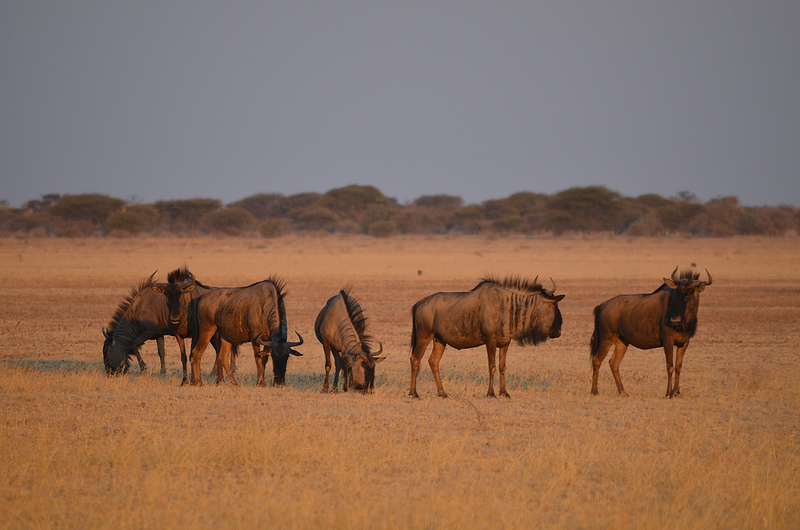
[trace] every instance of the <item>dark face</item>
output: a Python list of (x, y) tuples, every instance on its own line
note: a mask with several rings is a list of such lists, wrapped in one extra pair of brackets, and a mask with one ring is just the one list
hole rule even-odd
[(367, 392), (374, 388), (375, 366), (375, 361), (365, 354), (348, 354), (349, 361), (348, 374), (351, 379), (351, 385), (356, 391)]
[(548, 296), (544, 299), (547, 304), (552, 304), (554, 314), (553, 315), (553, 321), (549, 333), (549, 338), (557, 338), (561, 336), (561, 329), (563, 321), (561, 313), (558, 304), (566, 295), (553, 296), (549, 291), (545, 293)]
[(561, 336), (561, 329), (563, 321), (561, 312), (556, 302), (554, 309), (555, 313), (553, 323), (550, 330), (549, 338), (557, 338)]
[(119, 340), (114, 340), (114, 335), (108, 334), (104, 331), (105, 340), (103, 346), (103, 358), (104, 366), (108, 375), (117, 375), (123, 373), (127, 373), (128, 369), (128, 357), (129, 353)]
[(667, 325), (674, 328), (689, 331), (693, 331), (696, 324), (697, 311), (699, 306), (699, 294), (705, 286), (703, 283), (689, 280), (683, 280), (676, 283), (671, 294), (668, 308)]
[(186, 304), (182, 303), (181, 296), (185, 293), (191, 292), (196, 288), (196, 284), (193, 282), (188, 284), (184, 283), (176, 283), (156, 284), (151, 287), (155, 291), (164, 294), (167, 300), (168, 316), (170, 325), (175, 328), (179, 327), (181, 322), (187, 318), (186, 313)]
[(293, 349), (285, 342), (272, 342), (265, 346), (265, 352), (269, 353), (272, 360), (274, 377), (273, 386), (283, 386), (285, 383), (287, 367), (290, 356), (302, 356), (302, 354)]

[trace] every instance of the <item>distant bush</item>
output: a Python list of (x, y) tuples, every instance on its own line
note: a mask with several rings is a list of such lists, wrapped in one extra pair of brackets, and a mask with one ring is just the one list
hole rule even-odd
[(64, 226), (69, 226), (75, 222), (82, 221), (90, 224), (93, 228), (104, 224), (110, 215), (124, 206), (125, 201), (107, 196), (96, 194), (86, 194), (82, 195), (65, 195), (53, 205), (50, 211), (54, 216), (67, 222)]
[(779, 235), (800, 233), (800, 209), (792, 206), (770, 207), (743, 207), (736, 197), (719, 197), (702, 204), (692, 192), (682, 191), (669, 198), (649, 193), (632, 199), (602, 186), (573, 187), (551, 195), (529, 192), (514, 193), (508, 197), (465, 205), (460, 197), (446, 194), (426, 195), (402, 206), (373, 186), (352, 185), (330, 190), (323, 194), (311, 192), (285, 196), (280, 194), (258, 193), (225, 206), (217, 199), (198, 199), (159, 201), (153, 204), (127, 204), (120, 199), (97, 194), (69, 195), (47, 194), (16, 209), (0, 201), (0, 234), (29, 237), (105, 235), (127, 237), (142, 234), (193, 234), (199, 231), (225, 235), (238, 235), (256, 232), (266, 238), (277, 237), (291, 231), (318, 231), (360, 234), (384, 237), (394, 234), (440, 234), (451, 233), (513, 235), (535, 235), (602, 232), (635, 236), (659, 236), (677, 234), (716, 237), (736, 235)]
[(187, 200), (182, 200), (160, 201), (155, 203), (155, 207), (159, 213), (163, 225), (166, 230), (174, 233), (191, 232), (195, 232), (200, 225), (201, 220), (206, 214), (220, 209), (222, 205), (221, 201), (214, 199), (191, 199)]
[(274, 238), (279, 237), (285, 233), (285, 224), (283, 220), (279, 218), (277, 219), (269, 219), (262, 222), (258, 225), (258, 230), (262, 237), (267, 238)]
[(105, 231), (109, 234), (115, 232), (131, 235), (138, 235), (144, 232), (152, 230), (159, 214), (153, 206), (145, 205), (132, 205), (111, 214), (106, 223)]
[(339, 218), (334, 212), (327, 208), (323, 207), (319, 207), (309, 211), (304, 212), (297, 217), (295, 221), (297, 228), (301, 230), (316, 231), (326, 231), (331, 232), (335, 231)]
[(397, 233), (397, 226), (394, 222), (390, 221), (377, 221), (369, 225), (368, 234), (377, 238), (381, 238), (388, 237)]
[(252, 231), (256, 223), (255, 217), (247, 210), (240, 208), (225, 208), (225, 209), (208, 212), (201, 219), (200, 226), (210, 233), (214, 233), (235, 236), (241, 235), (246, 232)]

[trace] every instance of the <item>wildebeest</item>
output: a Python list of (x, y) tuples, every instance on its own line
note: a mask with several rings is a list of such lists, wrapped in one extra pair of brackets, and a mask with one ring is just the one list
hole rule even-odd
[(186, 381), (186, 359), (184, 338), (190, 336), (185, 311), (186, 306), (191, 298), (199, 296), (211, 288), (196, 282), (196, 290), (186, 296), (180, 296), (179, 305), (184, 308), (183, 318), (171, 316), (166, 298), (159, 293), (171, 286), (178, 286), (194, 278), (188, 270), (182, 268), (170, 272), (168, 276), (168, 284), (158, 284), (153, 282), (154, 273), (131, 292), (118, 306), (107, 329), (102, 329), (105, 339), (103, 347), (104, 366), (109, 375), (127, 371), (129, 357), (136, 356), (139, 361), (140, 369), (144, 370), (146, 366), (139, 352), (139, 348), (146, 341), (154, 338), (157, 342), (162, 374), (166, 372), (164, 356), (164, 335), (174, 335), (180, 348), (184, 374), (184, 381)]
[(499, 347), (499, 371), (500, 395), (508, 397), (505, 384), (506, 353), (512, 340), (517, 340), (519, 344), (537, 344), (550, 338), (558, 338), (561, 333), (562, 318), (558, 305), (565, 295), (554, 295), (555, 283), (552, 290), (546, 290), (535, 280), (531, 282), (518, 278), (507, 278), (501, 281), (491, 278), (485, 278), (470, 292), (439, 292), (420, 300), (412, 307), (411, 372), (410, 396), (418, 397), (416, 385), (420, 362), (431, 340), (434, 344), (429, 362), (437, 387), (439, 396), (448, 397), (443, 388), (439, 372), (439, 363), (446, 345), (459, 349), (470, 348), (485, 344), (488, 358), (489, 376), (488, 397), (494, 397), (495, 352)]
[(349, 382), (356, 390), (368, 392), (374, 388), (375, 365), (385, 357), (375, 357), (383, 351), (382, 344), (377, 352), (372, 353), (371, 337), (365, 333), (366, 318), (360, 305), (350, 293), (350, 289), (347, 285), (342, 291), (329, 299), (317, 317), (315, 324), (315, 335), (323, 346), (325, 357), (325, 377), (322, 393), (329, 392), (329, 374), (331, 370), (331, 353), (333, 353), (335, 364), (335, 374), (333, 384), (333, 391), (338, 392), (338, 381), (340, 370), (344, 369), (343, 390), (347, 391)]
[[(680, 394), (679, 381), (683, 357), (690, 340), (696, 332), (699, 295), (705, 287), (712, 284), (712, 278), (706, 269), (708, 282), (699, 281), (699, 274), (689, 269), (682, 272), (680, 276), (676, 278), (677, 266), (669, 278), (664, 278), (664, 283), (651, 294), (619, 295), (599, 305), (594, 309), (595, 325), (590, 344), (593, 371), (591, 393), (596, 396), (599, 369), (611, 346), (615, 347), (609, 363), (620, 396), (627, 396), (619, 375), (619, 366), (629, 344), (641, 349), (663, 348), (666, 356), (667, 384), (666, 396), (670, 398)], [(677, 349), (673, 368), (673, 347)], [(674, 386), (671, 384), (674, 371)]]
[(191, 354), (192, 374), (192, 384), (203, 385), (200, 370), (200, 360), (213, 335), (218, 332), (221, 342), (218, 358), (217, 382), (222, 381), (226, 372), (232, 383), (237, 384), (228, 362), (231, 346), (250, 342), (253, 348), (257, 372), (257, 386), (264, 386), (264, 370), (267, 358), (272, 355), (274, 377), (273, 385), (284, 385), (287, 364), (290, 355), (301, 356), (302, 354), (292, 349), (304, 343), (298, 332), (299, 342), (288, 342), (286, 314), (284, 302), (284, 283), (276, 276), (245, 287), (216, 289), (206, 293), (195, 301), (196, 334)]

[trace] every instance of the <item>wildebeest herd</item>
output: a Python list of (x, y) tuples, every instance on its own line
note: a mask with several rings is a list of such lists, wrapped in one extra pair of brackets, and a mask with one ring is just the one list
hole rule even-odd
[[(235, 364), (239, 345), (252, 344), (259, 387), (265, 385), (264, 374), (268, 360), (272, 359), (273, 385), (284, 385), (289, 357), (303, 355), (295, 349), (305, 342), (298, 332), (298, 341), (289, 341), (284, 282), (275, 276), (245, 287), (226, 288), (203, 285), (185, 267), (169, 273), (166, 284), (153, 282), (154, 273), (134, 288), (118, 306), (104, 334), (103, 361), (108, 375), (126, 373), (131, 358), (136, 358), (142, 371), (147, 368), (138, 350), (145, 341), (156, 339), (162, 372), (166, 373), (164, 354), (164, 335), (172, 335), (178, 340), (183, 368), (182, 384), (203, 385), (199, 362), (210, 343), (216, 351), (215, 370), (218, 384), (227, 377), (235, 385)], [(494, 397), (494, 374), (499, 371), (499, 395), (509, 397), (505, 384), (506, 355), (511, 341), (533, 345), (561, 335), (562, 317), (558, 305), (565, 295), (555, 295), (556, 283), (548, 290), (537, 282), (514, 277), (502, 279), (487, 277), (469, 292), (436, 292), (416, 302), (411, 309), (412, 319), (409, 396), (416, 397), (420, 361), (433, 341), (429, 362), (439, 396), (446, 397), (438, 366), (447, 345), (458, 350), (486, 345), (489, 376), (487, 396)], [(629, 344), (641, 349), (663, 348), (666, 356), (667, 397), (678, 396), (680, 372), (684, 353), (696, 330), (700, 292), (713, 281), (706, 269), (708, 281), (701, 281), (697, 272), (687, 268), (678, 277), (678, 267), (650, 294), (618, 295), (594, 308), (594, 329), (590, 342), (592, 369), (591, 394), (597, 394), (598, 370), (613, 345), (614, 349), (609, 364), (620, 395), (627, 395), (620, 378), (619, 365)], [(349, 285), (328, 300), (316, 319), (314, 330), (325, 356), (325, 374), (322, 392), (328, 392), (332, 353), (334, 362), (333, 392), (337, 391), (340, 372), (343, 378), (343, 390), (373, 391), (376, 365), (384, 359), (382, 343), (375, 352), (374, 339), (366, 333), (366, 318)], [(184, 338), (193, 338), (190, 352), (191, 376), (187, 372), (187, 359)]]

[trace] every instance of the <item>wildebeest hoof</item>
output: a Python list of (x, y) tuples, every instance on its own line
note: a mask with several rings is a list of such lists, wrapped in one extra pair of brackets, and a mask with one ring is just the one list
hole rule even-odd
[(165, 375), (167, 372), (166, 368), (162, 368), (160, 372), (160, 374)]
[(499, 394), (501, 396), (499, 397), (510, 398), (510, 395), (506, 392), (504, 391)]
[(448, 394), (446, 392), (442, 391), (438, 393), (439, 397), (446, 398), (448, 397)]

